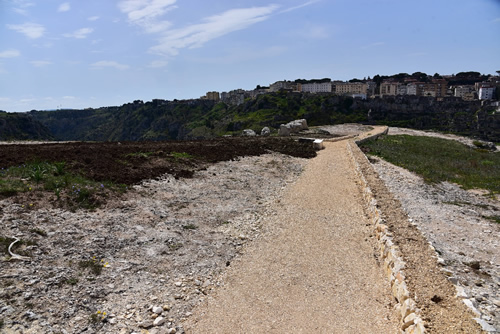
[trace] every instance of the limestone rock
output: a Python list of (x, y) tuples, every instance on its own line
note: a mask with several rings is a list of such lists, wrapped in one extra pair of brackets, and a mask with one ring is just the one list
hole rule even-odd
[(271, 133), (270, 129), (268, 128), (270, 127), (264, 127), (261, 131), (261, 136), (269, 136)]
[(163, 312), (163, 308), (158, 306), (154, 306), (152, 309), (152, 312), (158, 314), (158, 315), (162, 313)]
[(289, 136), (291, 133), (290, 127), (287, 125), (281, 124), (278, 133), (279, 136)]
[(245, 129), (244, 131), (243, 129), (242, 135), (244, 136), (248, 136), (252, 137), (257, 135), (256, 134), (255, 131), (254, 131), (250, 129)]
[(303, 130), (307, 130), (308, 128), (307, 122), (304, 118), (299, 120), (295, 120), (286, 124), (284, 124), (280, 125), (279, 134), (281, 136), (289, 136), (291, 132), (292, 133), (297, 133)]
[(165, 318), (160, 316), (161, 317), (156, 318), (153, 323), (154, 326), (159, 326), (165, 323), (166, 321), (166, 319)]

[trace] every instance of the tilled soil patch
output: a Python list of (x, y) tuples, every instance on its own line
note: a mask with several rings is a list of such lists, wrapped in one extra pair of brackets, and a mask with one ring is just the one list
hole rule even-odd
[(65, 162), (68, 171), (80, 173), (95, 181), (111, 181), (117, 183), (130, 185), (135, 184), (145, 179), (151, 179), (168, 173), (177, 177), (191, 177), (194, 171), (206, 168), (207, 164), (230, 160), (243, 156), (256, 156), (271, 152), (277, 152), (301, 158), (311, 158), (317, 155), (310, 143), (302, 143), (289, 138), (243, 137), (233, 137), (202, 141), (131, 142), (111, 142), (103, 143), (81, 142), (38, 144), (0, 145), (0, 168), (6, 168), (34, 161)]

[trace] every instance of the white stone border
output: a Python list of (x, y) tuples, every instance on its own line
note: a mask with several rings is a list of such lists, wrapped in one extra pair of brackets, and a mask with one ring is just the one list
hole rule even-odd
[[(381, 212), (377, 207), (377, 203), (370, 188), (354, 155), (353, 150), (358, 150), (365, 158), (369, 164), (369, 162), (353, 140), (348, 140), (348, 152), (354, 164), (356, 173), (361, 181), (363, 189), (363, 197), (367, 205), (369, 216), (375, 227), (381, 258), (383, 262), (384, 270), (388, 278), (391, 285), (392, 293), (397, 302), (396, 309), (401, 313), (400, 324), (401, 333), (416, 334), (422, 334), (426, 332), (423, 321), (420, 316), (420, 311), (416, 306), (416, 302), (410, 297), (410, 293), (405, 282), (405, 277), (404, 273), (405, 263), (402, 259), (399, 249), (393, 242), (392, 236), (385, 222), (381, 217)], [(370, 137), (377, 137), (381, 134), (377, 134)]]

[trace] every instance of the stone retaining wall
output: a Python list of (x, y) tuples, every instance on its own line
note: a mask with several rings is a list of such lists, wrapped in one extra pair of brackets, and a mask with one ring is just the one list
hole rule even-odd
[[(363, 197), (367, 207), (369, 216), (374, 225), (379, 246), (380, 253), (385, 273), (390, 281), (392, 293), (397, 303), (396, 307), (401, 316), (400, 321), (400, 325), (401, 333), (421, 334), (425, 332), (424, 324), (421, 318), (415, 302), (410, 296), (405, 280), (405, 276), (404, 272), (405, 264), (398, 248), (393, 242), (390, 232), (381, 217), (381, 212), (377, 207), (377, 203), (357, 161), (353, 151), (358, 150), (361, 155), (366, 159), (354, 141), (348, 141), (348, 148), (349, 154), (354, 164), (356, 172), (362, 184), (363, 190)], [(381, 132), (368, 137), (361, 139), (362, 141), (381, 136)]]

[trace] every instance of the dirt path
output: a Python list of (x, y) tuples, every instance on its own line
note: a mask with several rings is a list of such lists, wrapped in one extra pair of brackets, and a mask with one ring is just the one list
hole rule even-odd
[(264, 236), (250, 245), (239, 259), (232, 263), (223, 280), (224, 284), (204, 303), (194, 310), (194, 314), (185, 325), (186, 333), (385, 333), (396, 333), (398, 323), (392, 309), (392, 300), (388, 283), (377, 260), (376, 242), (372, 234), (372, 226), (364, 214), (357, 177), (347, 152), (347, 141), (326, 144), (326, 149), (309, 162), (304, 172), (297, 182), (287, 190), (280, 202), (276, 204), (274, 214), (267, 216), (262, 223), (265, 231)]

